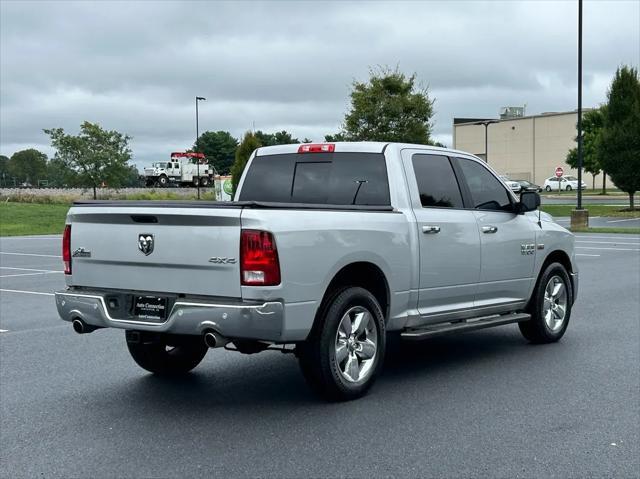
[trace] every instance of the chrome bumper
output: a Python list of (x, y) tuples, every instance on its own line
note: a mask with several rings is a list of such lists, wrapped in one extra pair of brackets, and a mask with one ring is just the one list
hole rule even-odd
[[(214, 303), (200, 300), (180, 298), (175, 300), (164, 322), (149, 322), (135, 319), (127, 315), (114, 315), (107, 306), (106, 298), (114, 294), (105, 292), (64, 290), (55, 293), (56, 306), (59, 314), (63, 320), (71, 322), (76, 319), (80, 319), (89, 325), (97, 327), (108, 327), (162, 333), (193, 335), (201, 335), (206, 330), (212, 329), (228, 338), (255, 339), (269, 341), (281, 341), (284, 316), (284, 305), (280, 302), (249, 303), (243, 302), (231, 303)], [(122, 296), (126, 293), (118, 293)]]

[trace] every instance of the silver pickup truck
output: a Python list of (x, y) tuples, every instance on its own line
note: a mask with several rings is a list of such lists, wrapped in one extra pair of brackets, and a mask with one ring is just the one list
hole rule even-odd
[(381, 368), (388, 336), (418, 340), (438, 335), (516, 323), (526, 339), (536, 344), (556, 341), (564, 335), (579, 286), (573, 235), (537, 210), (541, 199), (536, 192), (523, 192), (519, 199), (481, 159), (460, 151), (418, 145), (368, 142), (270, 146), (256, 150), (247, 164), (233, 202), (77, 201), (69, 211), (62, 242), (67, 288), (55, 294), (58, 314), (80, 334), (108, 327), (124, 329), (129, 352), (140, 367), (157, 374), (180, 374), (199, 365), (209, 348), (223, 347), (249, 354), (276, 348), (294, 352), (311, 387), (331, 400), (359, 398), (369, 389)]

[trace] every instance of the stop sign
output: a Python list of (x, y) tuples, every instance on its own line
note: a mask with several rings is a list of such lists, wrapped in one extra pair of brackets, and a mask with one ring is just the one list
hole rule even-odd
[(564, 173), (564, 171), (562, 167), (557, 167), (555, 170), (555, 176), (559, 178), (560, 177), (562, 177)]

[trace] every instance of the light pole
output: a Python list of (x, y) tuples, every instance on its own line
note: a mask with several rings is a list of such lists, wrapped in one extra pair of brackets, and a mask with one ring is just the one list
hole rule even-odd
[(578, 211), (582, 209), (582, 176), (583, 154), (582, 121), (582, 14), (583, 4), (582, 0), (578, 0), (578, 100), (577, 139), (578, 143), (577, 147), (578, 167), (578, 183), (577, 206)]
[[(199, 136), (199, 124), (198, 101), (206, 101), (206, 98), (197, 96), (195, 98), (196, 124), (196, 140), (195, 145), (197, 149), (197, 143)], [(200, 200), (200, 186), (199, 167), (199, 163), (200, 163), (198, 158), (196, 158), (197, 168), (197, 179), (196, 183), (197, 187), (197, 199)]]
[(500, 121), (498, 120), (484, 120), (472, 124), (477, 125), (483, 125), (485, 128), (485, 162), (488, 163), (488, 127), (490, 124), (497, 123)]

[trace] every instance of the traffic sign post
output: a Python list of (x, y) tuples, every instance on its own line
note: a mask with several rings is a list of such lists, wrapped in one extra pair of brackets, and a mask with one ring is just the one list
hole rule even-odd
[(558, 179), (558, 190), (560, 193), (561, 189), (561, 183), (560, 178), (563, 176), (564, 172), (563, 168), (559, 166), (555, 169), (555, 175)]

